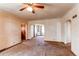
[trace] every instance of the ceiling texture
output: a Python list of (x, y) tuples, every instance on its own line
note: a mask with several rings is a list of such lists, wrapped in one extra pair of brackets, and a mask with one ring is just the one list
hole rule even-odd
[(69, 10), (73, 8), (75, 4), (71, 3), (41, 3), (46, 7), (44, 9), (40, 10), (35, 10), (35, 14), (32, 13), (27, 11), (28, 10), (20, 11), (19, 10), (21, 7), (22, 3), (0, 3), (0, 10), (3, 10), (13, 14), (23, 19), (28, 20), (34, 20), (45, 19), (58, 18), (59, 18), (65, 15)]

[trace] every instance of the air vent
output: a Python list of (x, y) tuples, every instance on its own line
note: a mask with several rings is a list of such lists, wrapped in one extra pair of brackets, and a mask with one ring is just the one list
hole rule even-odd
[(72, 17), (73, 19), (77, 17), (77, 14), (76, 14)]

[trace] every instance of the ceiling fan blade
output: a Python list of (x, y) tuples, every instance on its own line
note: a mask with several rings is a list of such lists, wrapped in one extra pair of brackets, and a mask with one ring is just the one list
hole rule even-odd
[(35, 11), (33, 9), (32, 13), (35, 14)]
[(39, 8), (44, 8), (44, 4), (40, 3), (33, 3), (33, 6)]
[(23, 3), (20, 10), (18, 11), (22, 11), (28, 7), (28, 4), (27, 3)]
[(22, 8), (18, 11), (22, 11), (27, 8), (25, 7), (23, 8)]
[(40, 5), (35, 5), (35, 7), (40, 8), (42, 8), (43, 10), (44, 6)]

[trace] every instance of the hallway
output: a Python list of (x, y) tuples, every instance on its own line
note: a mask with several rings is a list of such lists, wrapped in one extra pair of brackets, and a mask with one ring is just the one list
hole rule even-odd
[(43, 40), (41, 41), (33, 39), (31, 40), (27, 40), (23, 42), (22, 43), (17, 45), (2, 52), (0, 52), (0, 57), (1, 55), (4, 56), (74, 56), (74, 55), (71, 51), (67, 49), (63, 43), (55, 42), (44, 42)]

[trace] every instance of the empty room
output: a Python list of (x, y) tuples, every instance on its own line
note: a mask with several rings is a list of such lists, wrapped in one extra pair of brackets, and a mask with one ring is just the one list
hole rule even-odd
[(78, 37), (79, 33), (79, 3), (0, 3), (0, 56), (79, 56), (79, 35)]

